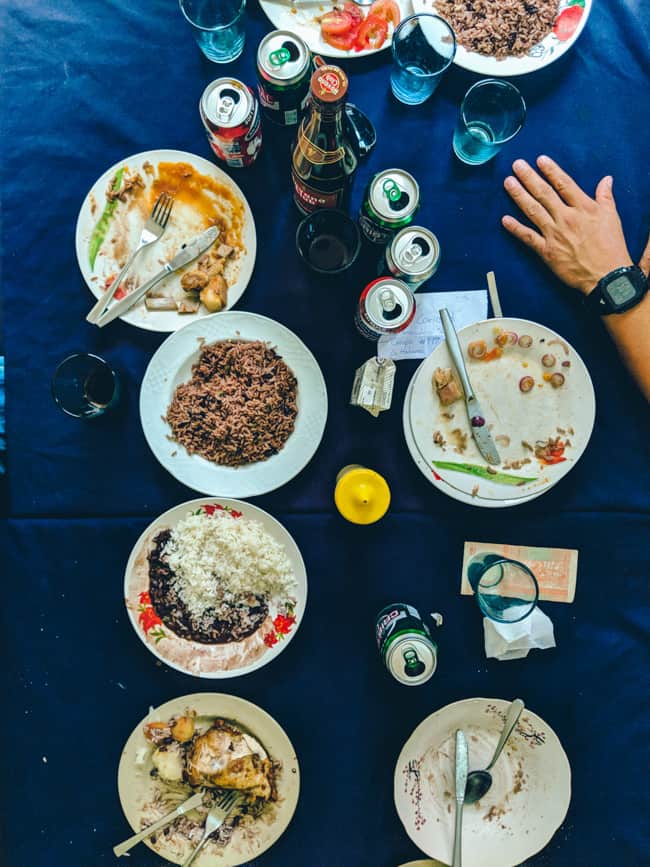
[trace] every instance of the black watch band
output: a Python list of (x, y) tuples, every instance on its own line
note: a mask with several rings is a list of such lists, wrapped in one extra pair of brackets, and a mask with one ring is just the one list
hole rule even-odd
[(648, 290), (648, 280), (637, 264), (618, 268), (603, 277), (585, 299), (589, 307), (601, 316), (625, 312), (638, 304)]

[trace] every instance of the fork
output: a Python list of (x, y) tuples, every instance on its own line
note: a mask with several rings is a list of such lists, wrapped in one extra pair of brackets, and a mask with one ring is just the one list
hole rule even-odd
[(170, 217), (174, 202), (174, 198), (168, 192), (162, 192), (155, 201), (151, 213), (144, 226), (137, 246), (116, 278), (88, 314), (86, 318), (88, 322), (95, 324), (105, 310), (139, 252), (145, 247), (160, 239), (164, 232)]
[(182, 867), (189, 867), (212, 834), (219, 829), (235, 806), (240, 797), (241, 793), (236, 791), (229, 791), (221, 797), (219, 801), (212, 807), (206, 817), (203, 836), (189, 857), (182, 865)]

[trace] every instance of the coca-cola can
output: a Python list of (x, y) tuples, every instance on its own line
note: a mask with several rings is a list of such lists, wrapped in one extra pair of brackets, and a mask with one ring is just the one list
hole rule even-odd
[(200, 112), (210, 145), (217, 157), (231, 167), (239, 168), (251, 165), (259, 154), (262, 144), (262, 134), (259, 104), (251, 88), (236, 79), (224, 77), (216, 80), (207, 86), (200, 99)]
[(384, 334), (398, 333), (406, 329), (413, 320), (416, 310), (416, 302), (413, 294), (407, 285), (399, 280), (391, 278), (379, 278), (366, 286), (361, 295), (355, 316), (355, 324), (361, 335), (371, 340), (377, 340)]

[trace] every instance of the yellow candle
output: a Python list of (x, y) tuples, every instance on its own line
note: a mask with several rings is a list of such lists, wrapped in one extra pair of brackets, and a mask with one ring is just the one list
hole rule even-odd
[(356, 524), (371, 524), (382, 518), (388, 509), (390, 502), (390, 489), (385, 479), (375, 471), (358, 465), (348, 465), (338, 473), (334, 495), (335, 503), (341, 515), (349, 521)]

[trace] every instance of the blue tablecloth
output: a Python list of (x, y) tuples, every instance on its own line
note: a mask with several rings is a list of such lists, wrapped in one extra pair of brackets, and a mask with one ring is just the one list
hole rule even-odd
[[(279, 319), (304, 339), (322, 364), (331, 400), (324, 442), (311, 464), (284, 489), (255, 501), (285, 523), (304, 553), (311, 588), (307, 614), (296, 640), (272, 666), (226, 684), (227, 690), (262, 705), (283, 725), (296, 746), (303, 774), (300, 804), (288, 832), (254, 867), (391, 867), (419, 856), (397, 819), (392, 801), (392, 769), (403, 741), (427, 713), (466, 696), (523, 697), (559, 734), (572, 764), (574, 793), (566, 822), (532, 865), (637, 866), (650, 863), (642, 768), (648, 766), (648, 516), (650, 477), (647, 410), (606, 336), (573, 296), (499, 227), (499, 216), (510, 207), (501, 185), (512, 159), (549, 152), (589, 190), (610, 172), (631, 251), (639, 254), (650, 224), (647, 131), (650, 127), (648, 10), (640, 0), (595, 0), (591, 19), (572, 53), (545, 71), (518, 82), (530, 107), (525, 130), (491, 164), (469, 170), (455, 162), (449, 145), (459, 98), (473, 78), (454, 68), (431, 101), (416, 109), (397, 105), (388, 92), (389, 54), (349, 61), (350, 98), (370, 114), (379, 131), (379, 144), (356, 178), (351, 209), (357, 209), (367, 177), (378, 169), (398, 164), (416, 175), (422, 188), (421, 218), (441, 239), (442, 265), (430, 289), (482, 289), (486, 271), (495, 269), (505, 312), (543, 322), (570, 339), (591, 370), (599, 404), (593, 438), (577, 469), (545, 496), (515, 510), (485, 511), (447, 500), (427, 483), (408, 457), (401, 430), (401, 402), (415, 363), (400, 362), (393, 409), (376, 420), (347, 405), (353, 370), (371, 351), (352, 326), (352, 312), (366, 273), (349, 275), (332, 289), (302, 271), (292, 245), (297, 217), (290, 202), (287, 151), (270, 137), (254, 168), (233, 173), (253, 206), (259, 243), (256, 271), (239, 307)], [(2, 528), (6, 561), (2, 618), (4, 692), (1, 818), (10, 867), (93, 867), (115, 863), (110, 847), (130, 832), (117, 802), (116, 771), (123, 742), (148, 707), (185, 693), (216, 688), (158, 665), (128, 625), (122, 597), (123, 567), (133, 543), (152, 517), (194, 495), (164, 472), (144, 443), (137, 410), (138, 389), (146, 364), (163, 337), (117, 323), (101, 332), (84, 322), (91, 300), (74, 260), (74, 228), (79, 205), (94, 179), (115, 161), (148, 148), (179, 148), (210, 157), (197, 109), (200, 93), (222, 70), (201, 58), (174, 0), (4, 3), (3, 278), (5, 293), (9, 515)], [(458, 593), (462, 544), (467, 538), (579, 548), (579, 585), (574, 605), (545, 605), (556, 626), (557, 648), (512, 663), (485, 662), (478, 610)], [(400, 687), (383, 671), (373, 643), (374, 615), (395, 598), (445, 613), (438, 673), (418, 690)], [(76, 349), (96, 351), (117, 365), (127, 389), (123, 411), (96, 424), (77, 424), (53, 408), (48, 381), (57, 360)], [(332, 509), (333, 478), (343, 464), (360, 462), (384, 472), (394, 492), (391, 513), (374, 528), (347, 526)], [(253, 83), (255, 47), (270, 25), (256, 3), (249, 3), (246, 52), (226, 72)], [(161, 859), (139, 846), (128, 863), (149, 867)]]

